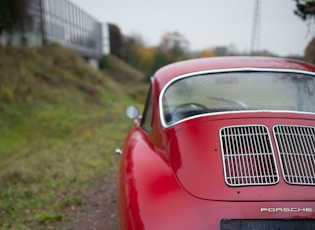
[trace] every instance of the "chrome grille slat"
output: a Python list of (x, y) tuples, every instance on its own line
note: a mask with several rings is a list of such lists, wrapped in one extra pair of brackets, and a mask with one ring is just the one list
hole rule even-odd
[(315, 185), (315, 128), (306, 126), (290, 126), (280, 125), (274, 127), (274, 132), (277, 148), (282, 169), (283, 176), (285, 181), (290, 184), (311, 185)]
[(279, 178), (276, 166), (274, 154), (271, 145), (270, 136), (268, 130), (265, 126), (257, 125), (253, 125), (251, 126), (234, 126), (222, 128), (220, 132), (221, 144), (221, 150), (223, 162), (225, 179), (226, 183), (231, 186), (260, 185), (268, 185), (278, 183)]

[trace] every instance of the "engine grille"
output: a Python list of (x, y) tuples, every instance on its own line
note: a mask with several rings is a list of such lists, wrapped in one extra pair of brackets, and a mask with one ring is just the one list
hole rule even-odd
[(291, 126), (274, 126), (274, 133), (282, 169), (283, 176), (286, 182), (290, 184), (315, 185), (315, 127)]
[(275, 161), (275, 157), (271, 145), (270, 136), (267, 127), (258, 125), (253, 126), (235, 126), (222, 128), (220, 132), (221, 144), (221, 149), (224, 166), (225, 180), (228, 185), (233, 186), (258, 185), (270, 185), (278, 182), (279, 178)]

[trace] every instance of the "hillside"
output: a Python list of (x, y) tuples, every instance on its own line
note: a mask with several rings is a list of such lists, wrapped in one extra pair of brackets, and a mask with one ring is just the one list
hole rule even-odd
[(0, 229), (45, 229), (56, 222), (62, 221), (67, 218), (64, 212), (66, 208), (83, 202), (80, 196), (80, 191), (94, 183), (95, 179), (105, 175), (116, 163), (117, 159), (114, 153), (114, 149), (122, 144), (124, 136), (131, 124), (124, 116), (125, 107), (129, 104), (142, 104), (147, 88), (141, 73), (112, 56), (106, 57), (105, 68), (102, 72), (91, 67), (76, 53), (56, 45), (37, 48), (14, 48), (0, 47), (0, 187)]

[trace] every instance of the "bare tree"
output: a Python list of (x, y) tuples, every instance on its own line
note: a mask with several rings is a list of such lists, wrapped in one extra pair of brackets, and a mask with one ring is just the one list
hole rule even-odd
[(109, 30), (110, 49), (110, 53), (117, 56), (117, 57), (122, 58), (122, 52), (123, 40), (123, 36), (118, 26), (114, 24), (108, 24)]
[(23, 39), (26, 31), (30, 30), (32, 27), (32, 18), (29, 12), (29, 8), (30, 0), (0, 0), (0, 35), (3, 30), (4, 30), (8, 32), (11, 36), (10, 40), (9, 38), (9, 43), (11, 42), (12, 36), (13, 31), (19, 31), (22, 35)]
[(315, 17), (315, 0), (295, 0), (296, 2), (296, 10), (294, 12), (297, 16), (301, 17), (303, 20), (307, 20), (308, 18)]

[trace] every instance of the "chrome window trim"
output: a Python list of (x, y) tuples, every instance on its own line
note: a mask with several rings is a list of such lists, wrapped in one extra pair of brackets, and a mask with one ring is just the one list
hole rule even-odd
[(239, 72), (267, 72), (286, 73), (290, 73), (303, 74), (310, 75), (315, 77), (315, 73), (313, 72), (305, 71), (301, 70), (285, 69), (262, 68), (261, 68), (227, 68), (229, 69), (210, 70), (202, 71), (198, 71), (186, 74), (180, 75), (174, 78), (167, 83), (162, 89), (159, 96), (159, 107), (160, 121), (163, 128), (169, 128), (177, 124), (194, 118), (212, 115), (225, 114), (237, 113), (252, 112), (286, 112), (300, 114), (313, 114), (315, 113), (305, 112), (281, 110), (275, 111), (277, 110), (250, 110), (246, 111), (246, 110), (241, 111), (221, 112), (207, 113), (186, 118), (176, 122), (169, 125), (167, 125), (164, 118), (163, 107), (163, 96), (166, 90), (170, 85), (179, 80), (194, 76), (200, 75), (220, 73)]

